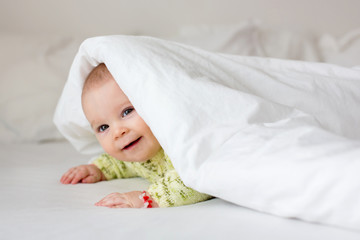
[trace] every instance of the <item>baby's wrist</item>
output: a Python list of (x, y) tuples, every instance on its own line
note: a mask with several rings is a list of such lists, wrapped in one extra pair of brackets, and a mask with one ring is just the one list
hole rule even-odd
[(150, 195), (148, 192), (144, 191), (143, 192), (139, 191), (133, 191), (135, 192), (130, 192), (128, 193), (134, 208), (155, 208), (159, 207), (159, 206)]
[(107, 181), (107, 178), (106, 177), (99, 167), (95, 164), (92, 163), (88, 165), (94, 166), (96, 169), (97, 169), (99, 174), (100, 174), (100, 181)]
[(101, 181), (107, 181), (107, 178), (106, 177), (100, 169), (101, 179)]
[(150, 195), (148, 192), (144, 191), (139, 195), (139, 199), (143, 202), (143, 208), (148, 208), (159, 207), (157, 203), (155, 201)]

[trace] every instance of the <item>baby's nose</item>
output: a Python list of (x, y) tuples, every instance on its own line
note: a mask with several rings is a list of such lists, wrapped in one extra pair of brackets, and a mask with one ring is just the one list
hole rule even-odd
[(128, 131), (129, 130), (125, 127), (121, 126), (120, 127), (116, 127), (114, 130), (114, 138), (119, 138), (126, 134)]

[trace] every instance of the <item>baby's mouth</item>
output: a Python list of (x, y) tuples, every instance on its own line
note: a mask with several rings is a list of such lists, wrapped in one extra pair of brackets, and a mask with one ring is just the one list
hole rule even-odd
[(123, 149), (124, 150), (126, 150), (135, 145), (139, 142), (142, 137), (139, 137), (139, 138), (125, 146)]

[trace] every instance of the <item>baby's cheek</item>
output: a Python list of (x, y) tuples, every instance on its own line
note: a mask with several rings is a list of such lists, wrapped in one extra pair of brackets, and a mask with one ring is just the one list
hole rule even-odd
[(119, 160), (120, 159), (124, 160), (123, 159), (123, 158), (119, 152), (121, 150), (113, 149), (115, 148), (109, 149), (110, 148), (106, 149), (104, 147), (105, 152), (111, 156)]
[(99, 140), (99, 137), (98, 140), (100, 144), (106, 153), (110, 154), (110, 155), (114, 152), (114, 148), (111, 143), (110, 141)]

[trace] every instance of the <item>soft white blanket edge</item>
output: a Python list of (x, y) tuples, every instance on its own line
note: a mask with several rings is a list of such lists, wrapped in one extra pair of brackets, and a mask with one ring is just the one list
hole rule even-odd
[(101, 151), (82, 112), (80, 98), (83, 81), (94, 66), (104, 62), (120, 86), (127, 95), (139, 113), (148, 124), (169, 156), (184, 182), (191, 187), (243, 206), (281, 216), (298, 218), (309, 221), (360, 229), (360, 143), (360, 127), (360, 113), (357, 109), (360, 103), (360, 69), (343, 68), (335, 65), (249, 57), (234, 56), (208, 52), (184, 45), (147, 37), (108, 36), (88, 39), (82, 45), (73, 63), (68, 80), (58, 104), (54, 120), (60, 131), (79, 151), (95, 154)]

